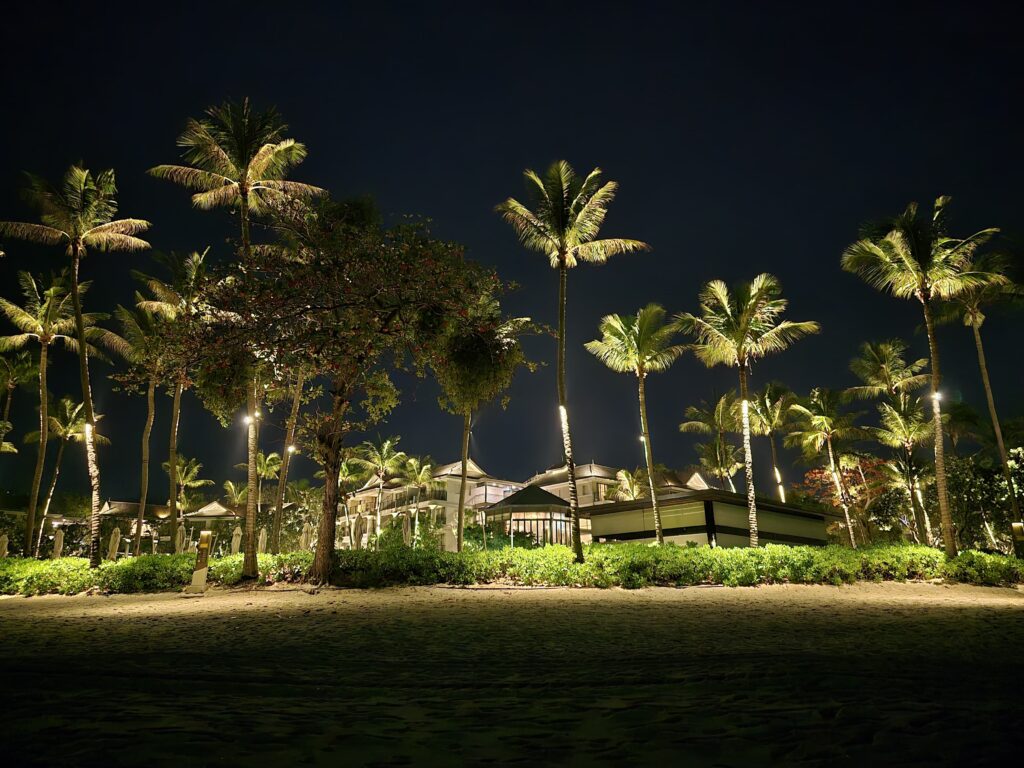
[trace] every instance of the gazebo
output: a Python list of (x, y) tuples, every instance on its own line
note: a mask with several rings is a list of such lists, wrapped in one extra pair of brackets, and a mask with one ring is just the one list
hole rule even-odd
[(535, 485), (527, 485), (522, 489), (487, 507), (483, 512), (487, 523), (501, 522), (505, 532), (513, 543), (516, 535), (528, 536), (539, 544), (571, 544), (571, 526), (570, 505), (568, 501)]

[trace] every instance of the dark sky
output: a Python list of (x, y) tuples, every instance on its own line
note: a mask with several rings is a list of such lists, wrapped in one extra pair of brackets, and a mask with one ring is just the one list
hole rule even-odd
[[(236, 224), (227, 212), (193, 211), (185, 191), (143, 175), (146, 167), (178, 160), (174, 142), (186, 118), (227, 97), (251, 97), (258, 106), (277, 105), (310, 155), (293, 177), (327, 187), (338, 197), (371, 193), (388, 214), (414, 213), (432, 217), (436, 234), (466, 243), (470, 254), (524, 287), (507, 301), (509, 311), (555, 322), (557, 275), (538, 254), (524, 252), (492, 208), (508, 195), (523, 195), (521, 172), (564, 156), (582, 172), (598, 165), (622, 185), (603, 232), (648, 241), (655, 251), (573, 271), (569, 283), (569, 389), (577, 457), (617, 465), (642, 464), (634, 379), (608, 371), (582, 348), (608, 312), (631, 312), (653, 300), (674, 311), (695, 310), (697, 289), (711, 277), (736, 282), (767, 270), (781, 277), (793, 320), (818, 319), (824, 333), (755, 368), (754, 385), (779, 378), (798, 390), (851, 384), (847, 363), (861, 341), (902, 335), (924, 356), (917, 307), (876, 293), (839, 268), (839, 255), (864, 220), (898, 212), (909, 201), (953, 194), (952, 225), (959, 234), (995, 224), (1019, 244), (1024, 210), (1020, 18), (983, 3), (590, 3), (448, 5), (221, 2), (186, 4), (19, 3), (5, 11), (0, 47), (4, 101), (0, 163), (0, 219), (30, 219), (17, 194), (22, 169), (56, 178), (71, 161), (117, 169), (122, 214), (150, 219), (155, 248), (227, 252)], [(492, 474), (520, 480), (559, 459), (552, 339), (536, 339), (529, 351), (552, 366), (515, 382), (509, 409), (487, 408), (474, 427), (473, 453)], [(694, 462), (693, 439), (676, 431), (685, 406), (734, 386), (735, 370), (706, 370), (690, 356), (649, 382), (655, 458), (675, 467)], [(104, 496), (135, 498), (143, 402), (110, 393), (109, 366), (95, 365), (96, 404), (114, 444), (102, 456)], [(380, 432), (402, 434), (402, 447), (446, 461), (458, 457), (460, 421), (438, 411), (432, 383), (403, 381), (403, 402)], [(189, 394), (184, 405), (180, 450), (201, 460), (218, 487), (245, 453), (240, 425), (224, 431)], [(1006, 416), (1020, 414), (1019, 317), (993, 316), (985, 328), (994, 385)], [(88, 305), (107, 310), (131, 300), (130, 266), (153, 270), (148, 255), (90, 255), (83, 274), (96, 282)], [(940, 332), (948, 392), (983, 407), (970, 334), (955, 325)], [(61, 254), (6, 241), (7, 258), (0, 265), (0, 294), (16, 299), (16, 269), (48, 270), (62, 263)], [(27, 486), (34, 453), (0, 459), (0, 487)], [(57, 394), (76, 393), (74, 356), (57, 352), (51, 371)], [(169, 400), (160, 399), (153, 439), (155, 461), (165, 459)], [(16, 440), (34, 419), (32, 392), (18, 391), (15, 407)], [(66, 465), (67, 488), (87, 488), (78, 452)], [(272, 422), (263, 447), (280, 450), (281, 432)]]

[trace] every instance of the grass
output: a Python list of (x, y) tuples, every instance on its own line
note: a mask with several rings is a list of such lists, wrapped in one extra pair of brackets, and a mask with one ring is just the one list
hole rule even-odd
[[(861, 581), (941, 579), (977, 585), (1010, 585), (1024, 582), (1024, 563), (1015, 558), (972, 551), (964, 552), (948, 563), (942, 551), (922, 546), (880, 546), (857, 550), (838, 546), (810, 547), (771, 545), (760, 548), (655, 547), (639, 544), (599, 544), (588, 547), (585, 564), (573, 563), (571, 549), (559, 546), (531, 549), (510, 548), (460, 554), (387, 545), (382, 551), (339, 551), (331, 582), (336, 586), (361, 588), (406, 585), (497, 583), (556, 586), (605, 587), (686, 586), (708, 584), (739, 586), (779, 583), (840, 585)], [(113, 593), (155, 592), (181, 589), (190, 581), (195, 555), (150, 555), (104, 563), (93, 572), (83, 558), (63, 558), (55, 561), (14, 558), (0, 559), (0, 594), (74, 594), (92, 589)], [(313, 559), (310, 552), (258, 556), (261, 583), (303, 581)], [(211, 560), (209, 582), (230, 587), (241, 580), (242, 554)]]

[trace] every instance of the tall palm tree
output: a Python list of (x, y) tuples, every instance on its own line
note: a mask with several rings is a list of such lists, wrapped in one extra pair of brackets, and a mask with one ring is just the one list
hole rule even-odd
[(1004, 282), (1005, 278), (975, 269), (972, 262), (976, 252), (999, 231), (994, 228), (984, 229), (965, 238), (953, 238), (946, 233), (945, 210), (950, 200), (947, 195), (935, 200), (931, 216), (919, 216), (917, 203), (911, 203), (898, 217), (862, 227), (861, 237), (845, 249), (841, 262), (844, 269), (858, 275), (873, 287), (899, 298), (918, 301), (922, 308), (928, 340), (930, 356), (932, 410), (934, 424), (935, 476), (944, 545), (947, 556), (955, 556), (957, 550), (947, 491), (940, 403), (941, 368), (935, 331), (934, 302), (950, 300), (970, 289), (986, 284)]
[(845, 392), (850, 398), (873, 399), (887, 397), (893, 402), (902, 394), (910, 393), (927, 385), (930, 375), (920, 372), (927, 368), (928, 358), (922, 358), (908, 363), (905, 358), (907, 347), (901, 339), (891, 339), (883, 342), (865, 342), (860, 347), (859, 356), (850, 361), (850, 369), (862, 383), (858, 386), (848, 388)]
[[(187, 492), (196, 488), (212, 486), (213, 481), (199, 477), (204, 465), (195, 458), (189, 458), (179, 455), (177, 459), (178, 495), (178, 503), (184, 512), (188, 510), (191, 500)], [(162, 466), (166, 472), (170, 470), (168, 462), (164, 462)]]
[(779, 464), (775, 435), (786, 433), (790, 414), (789, 407), (794, 400), (793, 394), (783, 385), (776, 383), (770, 383), (760, 392), (755, 394), (751, 402), (751, 420), (753, 433), (767, 437), (770, 445), (774, 475), (780, 501), (786, 503), (785, 487)]
[(109, 169), (96, 174), (74, 164), (67, 170), (59, 186), (52, 186), (40, 177), (29, 175), (25, 198), (40, 212), (41, 224), (0, 222), (0, 234), (47, 245), (63, 245), (71, 262), (71, 295), (73, 304), (82, 396), (86, 419), (86, 459), (91, 491), (90, 544), (90, 566), (96, 568), (100, 563), (100, 472), (92, 434), (95, 424), (88, 360), (89, 347), (82, 308), (79, 281), (80, 263), (89, 250), (133, 252), (148, 249), (150, 244), (137, 236), (149, 229), (149, 222), (139, 219), (115, 219), (117, 211), (115, 174)]
[(841, 395), (827, 389), (815, 388), (805, 403), (796, 402), (790, 406), (795, 418), (794, 428), (787, 438), (787, 444), (800, 446), (808, 457), (820, 455), (824, 448), (829, 469), (835, 485), (837, 498), (844, 513), (851, 546), (856, 549), (857, 545), (849, 512), (851, 499), (839, 466), (836, 442), (863, 437), (865, 433), (854, 424), (855, 415), (841, 413)]
[(633, 501), (643, 498), (647, 495), (649, 483), (648, 474), (641, 468), (637, 468), (632, 471), (625, 469), (617, 471), (616, 476), (617, 486), (613, 493), (615, 499)]
[(272, 525), (271, 546), (271, 552), (277, 554), (280, 550), (280, 535), (288, 474), (293, 456), (297, 451), (295, 441), (299, 412), (303, 397), (305, 380), (305, 372), (300, 369), (297, 373), (292, 391), (292, 405), (286, 424), (285, 444), (281, 454), (282, 458)]
[[(202, 315), (205, 310), (202, 293), (207, 274), (207, 248), (200, 252), (194, 252), (184, 255), (175, 252), (165, 255), (159, 254), (154, 258), (168, 270), (171, 278), (167, 281), (136, 271), (132, 273), (136, 280), (145, 286), (151, 298), (137, 299), (137, 308), (141, 311), (150, 313), (166, 323), (186, 323)], [(177, 448), (179, 433), (181, 399), (188, 382), (187, 371), (184, 366), (178, 365), (171, 370), (165, 371), (172, 398), (171, 419), (168, 444), (169, 489), (168, 493), (169, 507), (168, 521), (172, 542), (178, 517), (177, 506)]]
[(375, 534), (379, 539), (380, 533), (384, 486), (388, 480), (400, 473), (408, 458), (405, 453), (396, 449), (400, 437), (391, 437), (384, 439), (378, 438), (378, 442), (364, 441), (357, 452), (348, 460), (356, 466), (375, 476), (378, 489), (375, 508)]
[[(59, 477), (66, 445), (71, 442), (84, 443), (85, 431), (84, 404), (74, 402), (71, 398), (64, 397), (48, 410), (48, 439), (57, 439), (58, 447), (51, 479), (45, 498), (40, 518), (39, 532), (36, 538), (35, 555), (38, 558), (43, 530)], [(40, 443), (41, 432), (36, 431), (26, 434), (25, 443)], [(110, 441), (97, 432), (95, 438), (97, 445), (108, 445)], [(96, 414), (97, 422), (103, 418), (100, 414)]]
[(667, 370), (683, 352), (685, 347), (671, 343), (678, 329), (674, 323), (665, 323), (665, 308), (653, 303), (639, 310), (635, 316), (614, 314), (605, 316), (600, 323), (601, 339), (587, 342), (584, 347), (613, 371), (631, 373), (637, 377), (641, 433), (649, 483), (657, 544), (665, 543), (655, 484), (655, 470), (647, 412), (645, 382), (647, 374)]
[(928, 545), (932, 544), (931, 524), (921, 502), (918, 480), (918, 470), (914, 455), (915, 449), (932, 437), (933, 423), (927, 419), (919, 399), (911, 397), (904, 392), (893, 403), (879, 403), (880, 426), (869, 430), (878, 442), (899, 452), (895, 460), (890, 462), (891, 472), (902, 472), (902, 478), (910, 503), (917, 529), (918, 538)]
[(1024, 296), (1024, 288), (1012, 282), (1009, 275), (1010, 267), (1008, 259), (999, 253), (978, 257), (971, 270), (1002, 277), (1002, 282), (991, 281), (968, 288), (957, 295), (939, 311), (937, 320), (941, 322), (958, 319), (972, 331), (989, 414), (1005, 480), (1007, 484), (1014, 519), (1021, 520), (1019, 504), (992, 390), (981, 333), (981, 328), (986, 318), (984, 309), (1013, 301), (1019, 302)]
[[(29, 499), (26, 521), (25, 555), (30, 556), (36, 514), (47, 445), (49, 420), (47, 377), (49, 350), (54, 343), (59, 343), (72, 352), (78, 352), (75, 314), (66, 271), (51, 278), (48, 285), (41, 285), (30, 273), (22, 271), (17, 274), (24, 299), (24, 306), (20, 307), (7, 299), (0, 298), (0, 313), (18, 329), (18, 334), (0, 337), (0, 351), (20, 350), (32, 342), (39, 344), (38, 376), (40, 425), (38, 435), (39, 446)], [(100, 354), (92, 344), (105, 338), (107, 332), (95, 327), (95, 323), (105, 315), (87, 314), (81, 317), (86, 346), (93, 355)], [(83, 294), (88, 288), (88, 283), (84, 283), (78, 288)]]
[(352, 524), (349, 512), (349, 500), (354, 493), (365, 484), (367, 476), (367, 470), (350, 456), (340, 463), (338, 480), (339, 486), (339, 497), (345, 517), (350, 549), (356, 547), (353, 539)]
[(435, 469), (434, 461), (429, 457), (420, 457), (410, 456), (400, 474), (404, 481), (415, 489), (414, 514), (414, 542), (419, 540), (419, 505), (423, 492), (431, 490), (437, 483), (433, 476)]
[(223, 488), (225, 492), (224, 498), (226, 506), (234, 510), (245, 504), (247, 496), (248, 489), (244, 483), (236, 483), (230, 480), (223, 482)]
[(596, 168), (584, 179), (579, 179), (568, 162), (563, 160), (552, 163), (542, 179), (534, 170), (526, 170), (524, 174), (533, 205), (533, 210), (512, 197), (496, 207), (496, 211), (513, 227), (520, 241), (527, 249), (540, 252), (547, 256), (551, 267), (558, 270), (559, 280), (557, 363), (557, 388), (564, 457), (569, 485), (573, 546), (577, 563), (583, 561), (575, 470), (567, 406), (565, 375), (566, 318), (566, 292), (568, 271), (580, 262), (602, 264), (613, 255), (650, 249), (648, 245), (640, 241), (625, 239), (598, 239), (598, 235), (618, 186), (614, 181), (603, 182), (601, 169)]
[[(262, 513), (262, 486), (264, 480), (272, 481), (278, 479), (282, 464), (282, 457), (276, 452), (265, 454), (261, 450), (256, 453), (257, 495), (256, 501), (258, 514)], [(246, 461), (235, 465), (235, 469), (248, 470), (249, 465)]]
[(204, 117), (187, 121), (185, 130), (177, 139), (185, 165), (159, 165), (149, 170), (149, 174), (196, 191), (191, 198), (195, 207), (205, 210), (226, 207), (238, 210), (243, 254), (250, 256), (250, 220), (252, 215), (260, 215), (271, 202), (287, 197), (310, 198), (322, 194), (325, 190), (306, 184), (285, 180), (289, 171), (305, 159), (307, 152), (303, 144), (284, 137), (287, 127), (274, 107), (262, 112), (254, 111), (247, 97), (240, 102), (229, 101), (207, 109)]
[(708, 283), (699, 294), (701, 317), (686, 313), (677, 316), (680, 327), (692, 334), (696, 340), (693, 348), (698, 358), (709, 367), (721, 364), (737, 367), (739, 374), (740, 401), (750, 538), (750, 546), (758, 546), (757, 513), (752, 458), (748, 379), (753, 362), (770, 354), (783, 351), (796, 341), (819, 330), (819, 325), (812, 321), (797, 322), (780, 319), (789, 303), (781, 297), (781, 285), (776, 277), (763, 272), (748, 284), (741, 284), (732, 293), (723, 281), (717, 280)]
[[(134, 555), (138, 557), (141, 553), (141, 541), (148, 496), (150, 453), (150, 438), (155, 416), (155, 390), (163, 374), (161, 323), (160, 316), (140, 306), (130, 309), (119, 305), (115, 313), (121, 328), (121, 342), (116, 350), (129, 364), (145, 382), (147, 412), (141, 440), (140, 500), (134, 540)], [(145, 301), (141, 294), (136, 293), (137, 304)]]
[(15, 389), (20, 386), (28, 386), (37, 376), (37, 365), (29, 351), (25, 350), (12, 354), (0, 354), (0, 391), (6, 392), (2, 414), (0, 418), (0, 442), (11, 430), (10, 413)]
[(732, 491), (737, 492), (731, 478), (736, 470), (732, 468), (735, 450), (726, 437), (728, 433), (739, 431), (736, 416), (736, 392), (727, 392), (716, 401), (714, 406), (710, 406), (703, 400), (699, 406), (688, 406), (685, 412), (686, 421), (679, 424), (679, 431), (683, 433), (715, 435), (714, 442), (706, 444), (698, 444), (697, 449), (701, 457), (701, 464), (717, 477), (723, 490), (727, 482)]

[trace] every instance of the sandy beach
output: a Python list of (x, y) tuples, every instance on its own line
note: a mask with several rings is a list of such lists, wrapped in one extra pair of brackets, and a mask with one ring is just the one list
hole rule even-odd
[(1024, 727), (1020, 697), (1024, 675), (1024, 591), (929, 584), (860, 584), (848, 587), (795, 586), (625, 590), (426, 588), (304, 591), (294, 587), (257, 590), (212, 590), (199, 599), (172, 595), (0, 598), (0, 698), (4, 711), (2, 748), (14, 765), (309, 765), (605, 764), (610, 765), (989, 765), (1013, 755)]

